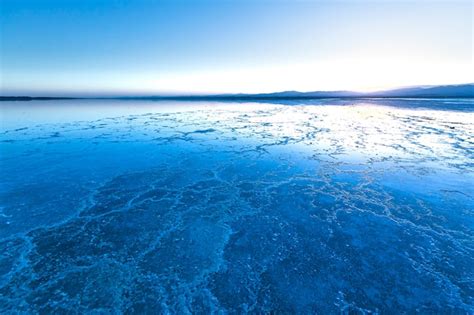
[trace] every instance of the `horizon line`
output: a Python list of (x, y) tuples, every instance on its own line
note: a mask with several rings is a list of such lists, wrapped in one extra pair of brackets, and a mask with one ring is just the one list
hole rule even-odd
[[(137, 99), (187, 100), (207, 99), (222, 100), (236, 100), (241, 99), (245, 100), (258, 99), (306, 99), (329, 98), (474, 98), (474, 83), (463, 83), (461, 84), (431, 85), (424, 85), (408, 86), (376, 91), (368, 92), (345, 90), (317, 90), (305, 92), (294, 90), (287, 90), (275, 92), (259, 93), (212, 93), (192, 94), (194, 93), (143, 95), (119, 95), (92, 95), (72, 96), (45, 95), (41, 96), (21, 95), (0, 95), (0, 100), (41, 100), (64, 99)], [(468, 88), (467, 90), (457, 91), (436, 91), (436, 89), (448, 89), (451, 88)], [(437, 95), (429, 94), (434, 92)]]

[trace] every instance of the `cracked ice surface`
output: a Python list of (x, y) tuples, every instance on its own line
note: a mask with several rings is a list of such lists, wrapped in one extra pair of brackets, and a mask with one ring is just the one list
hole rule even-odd
[(0, 312), (50, 313), (54, 312), (207, 313), (220, 310), (231, 313), (303, 313), (376, 312), (468, 313), (474, 311), (473, 237), (474, 181), (474, 114), (472, 101), (428, 100), (416, 107), (417, 100), (347, 102), (283, 104), (108, 101), (3, 102), (0, 106), (2, 117), (0, 145)]

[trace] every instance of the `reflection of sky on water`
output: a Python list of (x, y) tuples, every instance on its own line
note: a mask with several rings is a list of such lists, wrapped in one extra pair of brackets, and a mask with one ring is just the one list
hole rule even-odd
[(474, 116), (471, 100), (388, 100), (340, 101), (320, 100), (297, 104), (113, 101), (2, 102), (1, 156), (0, 261), (0, 306), (1, 310), (44, 311), (107, 309), (135, 311), (207, 312), (217, 308), (231, 311), (330, 312), (355, 309), (377, 311), (406, 310), (472, 312), (473, 306), (472, 258), (474, 189), (473, 184)]

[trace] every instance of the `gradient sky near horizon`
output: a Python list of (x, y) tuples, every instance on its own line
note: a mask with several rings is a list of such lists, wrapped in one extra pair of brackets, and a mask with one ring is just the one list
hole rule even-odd
[(2, 95), (115, 95), (171, 93), (252, 93), (291, 90), (309, 91), (316, 90), (374, 90), (413, 85), (452, 84), (474, 82), (473, 47), (473, 1), (256, 1), (161, 1), (23, 0), (0, 0), (0, 86)]

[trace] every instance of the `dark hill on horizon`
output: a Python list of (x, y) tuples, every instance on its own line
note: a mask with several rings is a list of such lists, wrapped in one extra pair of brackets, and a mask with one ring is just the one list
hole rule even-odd
[(216, 95), (216, 97), (255, 98), (358, 98), (377, 97), (410, 98), (410, 97), (421, 98), (474, 98), (474, 83), (468, 83), (470, 84), (434, 86), (411, 87), (382, 91), (370, 92), (336, 91), (320, 91), (308, 92), (288, 91), (272, 93), (252, 94), (230, 94)]

